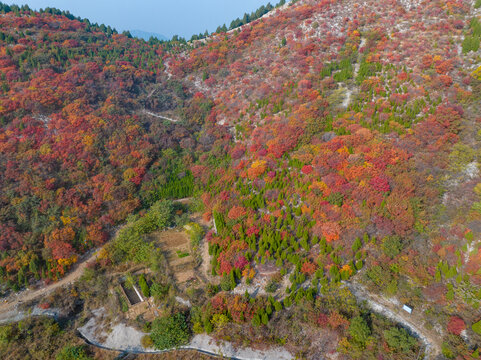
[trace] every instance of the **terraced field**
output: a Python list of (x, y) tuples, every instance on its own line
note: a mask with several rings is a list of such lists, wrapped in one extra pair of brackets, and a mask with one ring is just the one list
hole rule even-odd
[(151, 234), (152, 240), (154, 240), (163, 251), (170, 267), (178, 283), (183, 283), (196, 277), (194, 272), (195, 264), (195, 260), (191, 253), (189, 237), (184, 232), (173, 230), (168, 230)]

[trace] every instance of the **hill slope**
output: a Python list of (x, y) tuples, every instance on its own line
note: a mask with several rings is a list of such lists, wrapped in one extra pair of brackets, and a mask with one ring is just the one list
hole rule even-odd
[[(182, 157), (195, 148), (193, 134), (200, 126), (189, 122), (181, 124), (167, 123), (144, 114), (146, 109), (170, 111), (179, 101), (188, 108), (192, 98), (180, 83), (168, 80), (162, 73), (162, 48), (120, 35), (109, 35), (84, 23), (48, 13), (27, 15), (10, 12), (0, 17), (2, 46), (1, 62), (2, 86), (0, 117), (2, 124), (1, 134), (1, 217), (2, 237), (0, 247), (3, 252), (2, 274), (21, 287), (29, 276), (55, 278), (76, 259), (76, 254), (103, 243), (112, 229), (142, 204), (147, 205), (153, 202), (151, 188), (162, 186), (170, 181), (170, 175), (185, 171), (189, 160), (181, 162)], [(178, 188), (171, 188), (175, 197), (189, 194), (192, 180), (189, 175)], [(151, 84), (162, 84), (162, 92), (151, 93)], [(170, 170), (159, 177), (156, 172)], [(166, 149), (174, 150), (163, 154)]]
[[(376, 332), (378, 342), (357, 338), (359, 310), (344, 310), (330, 302), (342, 281), (363, 283), (368, 290), (399, 304), (409, 303), (444, 341), (443, 353), (469, 356), (481, 339), (471, 326), (480, 320), (481, 282), (478, 239), (481, 229), (479, 200), (481, 183), (478, 165), (480, 75), (479, 71), (480, 12), (474, 1), (408, 1), (300, 0), (235, 30), (185, 45), (172, 42), (157, 45), (107, 32), (81, 21), (47, 13), (13, 12), (1, 14), (0, 177), (0, 240), (2, 281), (15, 289), (37, 278), (57, 280), (86, 249), (104, 243), (113, 229), (127, 218), (134, 221), (158, 200), (194, 195), (206, 221), (213, 218), (216, 229), (207, 234), (212, 274), (225, 292), (211, 297), (203, 309), (206, 316), (192, 317), (196, 331), (212, 331), (211, 319), (224, 315), (235, 324), (230, 332), (214, 324), (216, 330), (234, 338), (252, 324), (284, 324), (280, 314), (295, 303), (336, 341), (306, 350), (305, 355), (334, 349), (354, 357), (368, 350), (375, 354), (389, 348), (395, 359), (403, 356), (386, 333)], [(115, 256), (116, 247), (135, 260), (140, 249), (117, 240), (103, 266), (124, 261)], [(251, 306), (237, 294), (257, 292), (262, 287), (262, 294), (273, 294), (269, 304)], [(284, 333), (272, 331), (270, 339), (282, 339)], [(418, 349), (413, 344), (406, 351), (413, 357)], [(338, 321), (330, 324), (327, 314)]]

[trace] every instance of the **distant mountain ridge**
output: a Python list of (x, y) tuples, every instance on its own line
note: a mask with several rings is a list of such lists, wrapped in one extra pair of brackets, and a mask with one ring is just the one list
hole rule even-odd
[(140, 30), (131, 30), (130, 32), (132, 36), (136, 37), (141, 38), (147, 41), (152, 37), (156, 38), (160, 40), (167, 40), (169, 39), (165, 36), (161, 34), (152, 32), (148, 32)]

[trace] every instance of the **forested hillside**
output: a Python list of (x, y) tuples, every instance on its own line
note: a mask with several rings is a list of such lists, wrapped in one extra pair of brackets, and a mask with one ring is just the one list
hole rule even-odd
[[(144, 111), (174, 111), (179, 105), (186, 111), (194, 111), (197, 101), (178, 80), (169, 80), (163, 72), (163, 57), (166, 51), (159, 45), (149, 45), (144, 41), (102, 30), (106, 26), (92, 27), (88, 23), (47, 12), (40, 14), (19, 10), (0, 15), (1, 61), (0, 129), (1, 211), (0, 248), (2, 252), (1, 276), (14, 288), (22, 287), (31, 278), (57, 279), (86, 250), (103, 244), (109, 237), (109, 233), (131, 213), (154, 202), (159, 197), (182, 197), (192, 194), (192, 178), (187, 167), (194, 161), (197, 142), (195, 134), (200, 128), (200, 121), (187, 120), (177, 124), (146, 115)], [(179, 112), (178, 117), (188, 117)]]
[[(189, 311), (188, 322), (195, 333), (211, 333), (228, 340), (278, 343), (307, 358), (330, 352), (353, 358), (416, 358), (422, 348), (407, 332), (369, 315), (346, 288), (353, 284), (399, 307), (406, 303), (417, 310), (415, 321), (435, 339), (434, 353), (449, 358), (479, 358), (477, 346), (481, 344), (481, 249), (480, 105), (481, 93), (481, 2), (466, 0), (409, 1), (299, 0), (248, 16), (199, 41), (148, 42), (54, 11), (35, 13), (26, 8), (2, 9), (0, 16), (0, 276), (7, 290), (60, 279), (84, 252), (107, 243), (116, 228), (128, 222), (95, 265), (105, 270), (129, 261), (154, 266), (146, 234), (183, 221), (164, 217), (184, 212), (163, 201), (191, 197), (191, 210), (202, 214), (204, 224), (214, 223), (205, 236), (209, 257), (198, 252), (199, 262), (207, 262), (209, 285), (202, 288), (206, 300)], [(153, 322), (152, 343), (160, 346), (161, 321)], [(322, 331), (323, 344), (311, 342)], [(201, 246), (201, 239), (194, 240), (193, 252)]]

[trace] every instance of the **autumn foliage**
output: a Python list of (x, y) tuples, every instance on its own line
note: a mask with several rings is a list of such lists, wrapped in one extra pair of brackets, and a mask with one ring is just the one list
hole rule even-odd
[(465, 322), (460, 318), (456, 316), (451, 316), (449, 319), (447, 326), (447, 330), (451, 333), (459, 336), (463, 330), (467, 329), (466, 328)]

